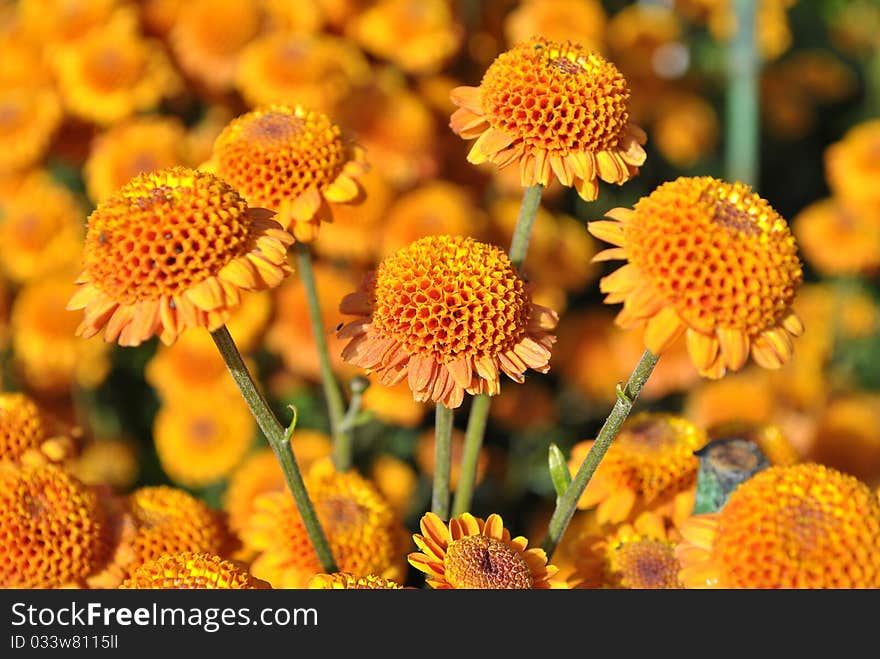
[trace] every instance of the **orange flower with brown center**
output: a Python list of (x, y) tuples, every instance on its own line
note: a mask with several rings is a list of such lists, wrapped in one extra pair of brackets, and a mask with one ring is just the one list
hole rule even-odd
[(822, 465), (806, 463), (787, 467), (775, 466), (760, 472), (736, 488), (719, 513), (691, 517), (680, 529), (685, 540), (675, 550), (683, 568), (679, 577), (688, 588), (880, 588), (880, 501), (869, 487), (855, 478)]
[(130, 576), (120, 585), (120, 589), (265, 589), (270, 588), (268, 583), (250, 575), (244, 566), (209, 553), (182, 552), (177, 554), (165, 555), (145, 563), (133, 570)]
[(108, 554), (105, 520), (96, 496), (89, 488), (57, 466), (49, 465), (33, 468), (12, 468), (7, 465), (0, 468), (0, 588), (52, 588), (84, 585), (85, 579), (101, 568)]
[(232, 308), (240, 303), (240, 290), (257, 290), (276, 286), (290, 271), (285, 252), (292, 239), (263, 209), (249, 208), (243, 198), (229, 185), (212, 174), (177, 167), (138, 176), (98, 206), (89, 218), (84, 257), (84, 270), (77, 283), (82, 285), (69, 301), (68, 310), (86, 309), (77, 333), (88, 338), (105, 328), (105, 339), (126, 346), (137, 345), (157, 334), (167, 345), (188, 327), (205, 327), (211, 332), (225, 323)]
[[(690, 497), (690, 492), (695, 484), (699, 461), (693, 453), (708, 442), (705, 432), (685, 419), (671, 414), (643, 412), (631, 417), (625, 422), (580, 498), (578, 507), (584, 509), (598, 505), (597, 518), (600, 524), (607, 522), (621, 522), (646, 509), (654, 510), (671, 503), (673, 507), (672, 517), (677, 516), (677, 507)], [(573, 446), (568, 468), (574, 475), (593, 444), (592, 440)]]
[(626, 330), (644, 326), (645, 346), (658, 356), (684, 333), (688, 350), (699, 372), (707, 378), (720, 378), (728, 370), (740, 370), (750, 354), (764, 368), (778, 368), (792, 357), (792, 336), (801, 335), (804, 326), (790, 307), (803, 276), (795, 241), (784, 219), (764, 200), (742, 183), (731, 184), (709, 177), (680, 177), (639, 200), (633, 209), (614, 209), (607, 214), (613, 220), (590, 222), (591, 234), (616, 246), (597, 254), (595, 260), (626, 259), (628, 263), (600, 281), (600, 290), (608, 294), (605, 303), (625, 303), (615, 322)]
[(562, 44), (536, 37), (500, 55), (487, 70), (479, 87), (458, 87), (452, 91), (452, 101), (460, 107), (451, 117), (451, 128), (464, 139), (477, 138), (467, 158), (474, 164), (490, 161), (502, 168), (515, 163), (519, 166), (522, 186), (548, 185), (553, 175), (565, 186), (573, 186), (584, 200), (591, 201), (598, 197), (598, 177), (610, 183), (622, 184), (637, 174), (645, 159), (645, 133), (629, 121), (628, 103), (630, 94), (626, 81), (617, 69), (599, 55), (570, 42)]
[(363, 151), (343, 139), (341, 130), (327, 115), (302, 108), (278, 105), (259, 109), (241, 116), (231, 122), (215, 141), (212, 163), (218, 174), (233, 185), (253, 204), (275, 211), (282, 225), (291, 229), (298, 241), (311, 242), (316, 238), (321, 221), (332, 221), (332, 204), (357, 203), (363, 194), (357, 179), (365, 172), (367, 167)]
[(342, 353), (345, 360), (376, 374), (383, 385), (391, 386), (407, 378), (416, 401), (432, 400), (454, 409), (462, 404), (464, 393), (497, 395), (500, 391), (500, 372), (521, 383), (528, 367), (543, 373), (549, 370), (550, 349), (556, 338), (551, 333), (557, 322), (556, 312), (532, 303), (528, 287), (501, 248), (462, 237), (428, 236), (385, 258), (377, 270), (366, 277), (358, 290), (342, 299), (340, 311), (361, 317), (345, 325), (337, 335), (351, 339)]
[(343, 572), (328, 574), (324, 573), (313, 576), (308, 583), (308, 589), (373, 589), (377, 590), (394, 589), (404, 589), (404, 587), (394, 581), (373, 575), (360, 576)]
[(523, 536), (512, 538), (499, 515), (493, 513), (485, 520), (466, 513), (445, 523), (436, 514), (429, 512), (422, 517), (420, 524), (421, 534), (414, 534), (412, 538), (421, 551), (408, 554), (408, 561), (413, 567), (426, 574), (428, 585), (435, 589), (535, 589), (566, 588), (565, 583), (553, 580), (558, 568), (547, 564), (547, 554), (540, 548), (526, 549), (529, 540)]

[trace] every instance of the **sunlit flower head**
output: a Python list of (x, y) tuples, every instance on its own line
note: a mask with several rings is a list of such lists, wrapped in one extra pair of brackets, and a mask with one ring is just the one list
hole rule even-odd
[(729, 421), (710, 427), (707, 431), (710, 441), (725, 438), (738, 438), (747, 440), (757, 445), (770, 463), (772, 465), (787, 466), (792, 465), (801, 461), (801, 457), (797, 449), (782, 430), (777, 426), (771, 423), (752, 423), (741, 421)]
[[(578, 503), (579, 508), (590, 508), (598, 505), (597, 518), (600, 524), (607, 522), (615, 523), (631, 519), (644, 510), (659, 510), (670, 503), (674, 507), (670, 516), (677, 516), (676, 506), (689, 495), (695, 483), (699, 462), (694, 453), (709, 441), (705, 432), (682, 417), (664, 413), (642, 412), (631, 417), (626, 421), (595, 472)], [(569, 470), (574, 476), (593, 444), (592, 440), (577, 444), (573, 447), (569, 461)]]
[(873, 119), (861, 123), (848, 130), (843, 139), (829, 146), (825, 153), (826, 178), (833, 194), (844, 202), (856, 208), (868, 207), (876, 210), (880, 205), (880, 196), (874, 184), (880, 171), (880, 165), (876, 156), (880, 143), (880, 119)]
[(380, 255), (384, 257), (408, 246), (418, 239), (433, 235), (466, 235), (479, 238), (486, 224), (486, 217), (466, 188), (447, 181), (434, 180), (416, 187), (402, 194), (391, 204), (382, 221)]
[(841, 470), (862, 480), (871, 486), (880, 483), (880, 428), (876, 422), (880, 411), (880, 394), (873, 392), (856, 392), (834, 397), (819, 415), (814, 439), (808, 453), (809, 459), (827, 466)]
[[(305, 477), (307, 489), (339, 570), (360, 575), (372, 574), (399, 581), (404, 575), (403, 554), (404, 529), (393, 510), (372, 484), (354, 471), (336, 472), (329, 461), (316, 462)], [(312, 576), (322, 572), (319, 561), (293, 499), (287, 491), (262, 494), (254, 503), (254, 513), (241, 534), (247, 545), (261, 552), (250, 565), (253, 574), (270, 582), (276, 588), (304, 588)]]
[(345, 139), (340, 128), (326, 114), (296, 106), (269, 106), (248, 113), (233, 120), (215, 141), (212, 165), (218, 174), (239, 190), (249, 203), (276, 211), (278, 221), (301, 241), (310, 242), (315, 239), (321, 222), (331, 221), (335, 204), (349, 204), (362, 202), (363, 191), (357, 179), (368, 169), (363, 150)]
[(63, 185), (54, 181), (47, 173), (38, 172), (24, 178), (11, 195), (0, 201), (3, 217), (0, 223), (0, 267), (11, 281), (20, 283), (44, 277), (52, 273), (63, 271), (76, 266), (83, 241), (83, 221), (84, 213), (76, 197)]
[(485, 520), (466, 513), (445, 523), (435, 513), (429, 512), (423, 516), (420, 522), (421, 533), (414, 534), (413, 539), (420, 551), (409, 554), (408, 561), (414, 567), (427, 575), (425, 582), (434, 589), (535, 589), (566, 588), (565, 584), (553, 578), (557, 571), (555, 566), (547, 564), (547, 556), (542, 548), (527, 549), (528, 539), (522, 535), (512, 538), (499, 515), (493, 513)]
[(128, 578), (120, 585), (121, 589), (264, 589), (270, 588), (269, 584), (250, 575), (244, 565), (224, 559), (214, 554), (194, 552), (182, 552), (174, 554), (165, 555), (144, 563), (132, 571)]
[(682, 567), (680, 577), (685, 586), (691, 588), (880, 588), (880, 501), (870, 488), (853, 477), (814, 462), (785, 467), (772, 467), (760, 472), (737, 487), (719, 513), (694, 516), (679, 529), (685, 540), (675, 549)]
[(371, 590), (404, 589), (403, 586), (394, 581), (374, 575), (360, 576), (346, 572), (339, 572), (330, 574), (323, 573), (317, 574), (310, 579), (307, 588), (312, 589), (364, 589)]
[(213, 332), (229, 318), (230, 309), (240, 304), (241, 290), (257, 290), (277, 286), (290, 271), (285, 254), (292, 239), (263, 209), (248, 208), (247, 203), (230, 185), (214, 175), (178, 167), (140, 175), (104, 201), (89, 217), (84, 256), (84, 270), (77, 283), (82, 284), (69, 302), (68, 310), (86, 309), (78, 333), (88, 339), (104, 329), (105, 339), (132, 347), (156, 335), (168, 345), (186, 328), (203, 327)]
[(250, 107), (256, 107), (294, 102), (300, 106), (335, 115), (342, 104), (346, 103), (354, 89), (367, 83), (372, 75), (369, 63), (363, 53), (352, 43), (339, 37), (328, 35), (310, 35), (293, 32), (273, 32), (254, 40), (242, 51), (235, 84)]
[(790, 308), (803, 276), (795, 241), (784, 219), (764, 200), (742, 183), (731, 184), (709, 177), (682, 177), (662, 185), (637, 202), (633, 210), (617, 208), (607, 212), (611, 220), (590, 222), (589, 229), (593, 235), (615, 246), (596, 255), (596, 260), (624, 259), (628, 263), (600, 281), (600, 290), (606, 294), (605, 303), (625, 303), (615, 322), (626, 330), (644, 326), (645, 347), (658, 356), (683, 333), (694, 364), (704, 377), (717, 378), (742, 368), (750, 353), (759, 366), (777, 369), (792, 357), (792, 337), (803, 333), (803, 324)]
[(86, 444), (73, 459), (67, 461), (65, 465), (69, 472), (88, 485), (109, 486), (118, 492), (126, 492), (136, 483), (141, 467), (141, 450), (135, 441), (123, 438), (100, 438)]
[(376, 271), (366, 276), (358, 290), (342, 299), (340, 311), (360, 317), (342, 327), (339, 336), (350, 340), (342, 354), (346, 361), (376, 374), (382, 384), (391, 386), (407, 378), (415, 400), (437, 402), (454, 409), (462, 404), (464, 393), (498, 395), (501, 373), (521, 383), (528, 368), (547, 373), (557, 317), (554, 311), (532, 303), (528, 287), (501, 248), (459, 236), (428, 236), (385, 258)]
[(518, 164), (522, 186), (548, 185), (553, 176), (566, 186), (574, 186), (583, 200), (592, 201), (598, 197), (598, 179), (621, 185), (637, 174), (645, 159), (645, 133), (629, 121), (628, 105), (629, 93), (626, 81), (615, 67), (600, 56), (570, 42), (562, 44), (536, 37), (500, 55), (487, 70), (479, 87), (460, 87), (452, 90), (452, 100), (460, 107), (451, 117), (451, 128), (464, 139), (477, 138), (467, 158), (474, 164), (490, 161), (501, 167)]
[(36, 164), (45, 154), (62, 118), (61, 106), (55, 92), (49, 87), (35, 89), (26, 87), (8, 86), (4, 84), (0, 91), (0, 175), (22, 170)]
[(464, 36), (463, 26), (457, 21), (453, 7), (447, 0), (380, 0), (358, 14), (346, 27), (346, 34), (372, 55), (393, 62), (405, 72), (418, 75), (437, 73), (458, 49)]
[[(238, 534), (244, 528), (254, 511), (254, 505), (259, 495), (270, 492), (284, 492), (287, 488), (286, 482), (274, 452), (267, 448), (251, 454), (230, 474), (223, 498), (223, 508), (228, 514), (229, 527)], [(292, 439), (292, 445), (297, 463), (302, 472), (307, 473), (313, 463), (331, 455), (332, 445), (329, 437), (323, 433), (308, 429), (297, 429)]]
[[(216, 483), (227, 476), (242, 460), (256, 437), (256, 424), (244, 400), (239, 395), (215, 397), (199, 396), (198, 403), (191, 399), (180, 400), (161, 406), (154, 420), (153, 429), (155, 445), (160, 464), (165, 472), (175, 483), (192, 488), (204, 487)], [(198, 390), (190, 390), (190, 396), (198, 394)]]
[(255, 0), (190, 0), (183, 3), (169, 34), (169, 39), (176, 61), (185, 72), (210, 89), (224, 90), (233, 86), (242, 50), (259, 34), (262, 17), (260, 3)]
[(63, 457), (56, 454), (55, 447), (62, 448), (63, 438), (58, 432), (55, 421), (28, 395), (20, 392), (0, 392), (0, 462), (19, 463), (42, 462), (44, 458)]
[(127, 496), (125, 504), (125, 524), (127, 528), (122, 534), (123, 551), (117, 550), (117, 559), (124, 574), (128, 573), (148, 561), (182, 552), (203, 552), (225, 556), (231, 542), (228, 530), (220, 515), (203, 501), (183, 490), (163, 485), (141, 487)]
[(64, 310), (75, 289), (70, 273), (59, 273), (29, 282), (20, 289), (14, 301), (11, 316), (13, 363), (24, 382), (33, 390), (49, 395), (69, 394), (75, 387), (94, 389), (104, 381), (111, 368), (110, 346), (99, 339), (82, 340), (74, 335), (79, 321), (75, 315)]
[(534, 35), (541, 35), (550, 40), (558, 42), (577, 41), (590, 50), (601, 51), (606, 24), (606, 15), (600, 0), (523, 0), (504, 18), (504, 32), (507, 43), (511, 45), (525, 41)]
[(97, 203), (108, 197), (139, 174), (185, 164), (184, 140), (185, 132), (183, 125), (176, 117), (163, 117), (153, 116), (133, 119), (113, 127), (95, 139), (83, 169), (86, 185), (90, 198)]
[(3, 588), (55, 588), (65, 586), (82, 586), (87, 578), (102, 568), (108, 554), (105, 520), (96, 495), (86, 486), (57, 466), (46, 465), (38, 467), (13, 468), (0, 465), (0, 584)]
[(674, 553), (675, 543), (668, 536), (662, 522), (650, 525), (640, 524), (642, 518), (635, 524), (624, 524), (597, 537), (576, 561), (577, 569), (569, 579), (575, 588), (652, 589), (679, 589), (683, 587), (678, 577), (680, 565)]
[(419, 477), (416, 471), (410, 463), (387, 453), (383, 453), (373, 461), (370, 471), (370, 478), (380, 492), (401, 518), (405, 517), (414, 504), (414, 496), (418, 487)]
[(826, 276), (870, 274), (880, 269), (880, 204), (875, 207), (849, 208), (837, 198), (829, 198), (810, 204), (793, 219), (793, 230), (803, 251), (804, 258), (821, 274)]
[[(415, 461), (424, 476), (431, 478), (435, 472), (435, 432), (433, 428), (425, 430), (418, 436), (414, 452)], [(461, 470), (461, 465), (464, 452), (465, 439), (464, 432), (458, 429), (453, 429), (451, 439), (451, 454), (450, 487), (453, 491), (457, 488)], [(486, 447), (481, 447), (477, 458), (475, 486), (479, 484), (485, 476), (489, 460), (489, 454)]]
[(80, 39), (60, 48), (52, 59), (63, 103), (68, 111), (81, 119), (103, 125), (113, 124), (136, 113), (153, 109), (165, 98), (180, 90), (180, 81), (161, 45), (157, 42), (144, 38), (125, 22), (112, 22), (90, 31), (88, 38)]

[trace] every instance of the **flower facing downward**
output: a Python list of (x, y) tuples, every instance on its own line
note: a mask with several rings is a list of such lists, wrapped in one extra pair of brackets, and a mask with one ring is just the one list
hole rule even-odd
[(574, 186), (583, 200), (591, 201), (598, 197), (598, 177), (610, 183), (622, 184), (637, 174), (645, 159), (645, 132), (629, 122), (628, 102), (630, 94), (625, 79), (615, 67), (600, 56), (572, 43), (561, 44), (537, 36), (500, 55), (487, 70), (479, 87), (458, 87), (451, 92), (452, 101), (460, 108), (451, 116), (451, 129), (464, 139), (477, 138), (467, 158), (472, 163), (493, 162), (501, 168), (518, 162), (523, 186), (548, 185), (553, 174), (564, 186)]
[(421, 551), (409, 554), (408, 559), (411, 565), (427, 575), (427, 584), (436, 589), (536, 589), (565, 588), (565, 584), (552, 580), (558, 568), (547, 564), (547, 554), (540, 548), (526, 549), (529, 541), (523, 536), (512, 538), (499, 515), (493, 513), (485, 521), (466, 513), (445, 523), (435, 514), (430, 512), (422, 517), (420, 524), (422, 534), (414, 534), (413, 539)]
[(693, 588), (880, 588), (880, 500), (870, 488), (853, 477), (819, 464), (805, 463), (799, 465), (770, 467), (738, 486), (719, 513), (693, 516), (679, 529), (685, 540), (675, 549), (682, 567), (680, 577), (685, 586)]
[(682, 177), (664, 184), (638, 202), (633, 209), (614, 209), (607, 214), (614, 219), (589, 223), (591, 234), (617, 247), (598, 253), (596, 260), (626, 259), (628, 263), (599, 282), (607, 304), (625, 303), (615, 322), (626, 330), (644, 326), (645, 347), (658, 356), (680, 336), (685, 333), (688, 351), (699, 372), (705, 377), (720, 378), (728, 370), (740, 370), (750, 354), (764, 368), (779, 368), (792, 356), (792, 336), (801, 335), (804, 326), (790, 307), (803, 277), (795, 241), (784, 219), (745, 184), (732, 184), (709, 177)]
[(416, 401), (433, 400), (453, 409), (461, 405), (464, 393), (497, 395), (500, 391), (500, 372), (521, 383), (528, 367), (543, 373), (549, 370), (550, 349), (556, 338), (551, 333), (557, 322), (556, 312), (532, 303), (528, 288), (502, 249), (464, 237), (428, 236), (385, 258), (376, 271), (367, 276), (358, 291), (345, 297), (340, 304), (341, 312), (361, 317), (342, 327), (338, 336), (351, 339), (343, 351), (344, 360), (375, 373), (382, 384), (390, 387), (406, 378)]
[(367, 169), (364, 152), (344, 140), (340, 128), (325, 114), (296, 107), (272, 105), (245, 114), (232, 121), (217, 138), (214, 145), (212, 164), (218, 174), (238, 189), (252, 204), (275, 211), (281, 224), (292, 231), (298, 241), (309, 242), (315, 239), (321, 221), (332, 221), (332, 205), (360, 202), (364, 192), (357, 180)]
[(105, 328), (105, 339), (126, 346), (135, 346), (157, 334), (168, 345), (186, 328), (200, 326), (212, 331), (221, 326), (241, 300), (240, 291), (275, 287), (290, 271), (286, 258), (286, 247), (293, 241), (263, 209), (250, 208), (234, 189), (214, 175), (178, 167), (140, 175), (99, 204), (89, 218), (80, 287), (68, 304), (68, 310), (85, 309), (85, 315), (76, 333), (88, 338)]

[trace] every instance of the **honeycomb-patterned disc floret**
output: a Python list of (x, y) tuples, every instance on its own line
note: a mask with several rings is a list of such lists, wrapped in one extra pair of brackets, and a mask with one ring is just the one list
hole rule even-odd
[(483, 535), (469, 535), (451, 543), (447, 549), (444, 560), (445, 576), (447, 583), (455, 589), (531, 589), (533, 584), (532, 572), (521, 551), (517, 551), (506, 543)]
[(880, 588), (880, 501), (868, 486), (851, 476), (818, 464), (806, 463), (787, 467), (772, 467), (759, 473), (738, 487), (719, 514), (717, 532), (712, 552), (712, 561), (721, 568), (720, 583), (729, 588)]
[(648, 503), (682, 491), (694, 483), (700, 460), (693, 453), (707, 443), (706, 433), (682, 417), (667, 414), (643, 412), (634, 416), (622, 429), (600, 465), (603, 479), (608, 479), (642, 497)]
[(27, 395), (20, 393), (0, 393), (0, 460), (17, 461), (26, 452), (33, 449), (39, 449), (41, 445), (48, 437), (48, 431), (45, 420), (37, 404)]
[(323, 192), (342, 172), (349, 159), (349, 150), (342, 137), (340, 128), (324, 113), (306, 110), (300, 107), (270, 106), (237, 117), (222, 132), (215, 142), (214, 151), (219, 174), (247, 197), (250, 203), (278, 211), (284, 202), (296, 199), (313, 187)]
[(133, 556), (132, 568), (144, 562), (167, 554), (171, 555), (186, 551), (222, 554), (229, 542), (228, 533), (213, 510), (200, 500), (183, 490), (167, 486), (147, 486), (134, 491), (128, 498), (128, 511), (132, 517), (136, 531), (131, 541)]
[(212, 174), (178, 167), (139, 175), (99, 205), (89, 218), (84, 255), (85, 266), (94, 284), (118, 302), (128, 304), (143, 300), (152, 300), (180, 295), (202, 281), (216, 275), (225, 266), (250, 250), (251, 222), (246, 202), (231, 186)]
[(0, 586), (8, 588), (51, 588), (69, 585), (81, 585), (86, 578), (102, 567), (107, 555), (106, 524), (96, 496), (89, 488), (57, 466), (47, 465), (42, 467), (0, 470)]
[(742, 183), (729, 183), (709, 177), (682, 177), (662, 185), (638, 202), (624, 230), (628, 258), (656, 287), (660, 294), (689, 326), (703, 332), (711, 332), (718, 328), (738, 329), (753, 337), (779, 324), (788, 313), (803, 275), (795, 240), (785, 220), (763, 199)]
[(405, 346), (409, 353), (430, 356), (442, 364), (463, 357), (478, 359), (510, 350), (524, 336), (530, 311), (530, 300), (521, 279), (505, 253), (498, 247), (458, 236), (428, 236), (386, 258), (376, 272), (373, 296), (373, 323), (383, 335), (392, 337)]
[(403, 586), (391, 580), (374, 575), (360, 576), (344, 572), (339, 572), (330, 574), (318, 574), (311, 578), (308, 585), (309, 589), (373, 589), (377, 590), (394, 589), (404, 589)]
[(268, 587), (267, 583), (251, 576), (245, 567), (210, 553), (183, 552), (175, 555), (165, 555), (143, 564), (134, 570), (131, 574), (120, 586), (124, 589), (264, 589)]
[(681, 566), (675, 556), (673, 543), (644, 536), (633, 536), (625, 539), (609, 547), (607, 555), (608, 569), (612, 587), (630, 589), (672, 589), (683, 588), (677, 576)]
[(484, 114), (490, 125), (522, 140), (527, 147), (564, 155), (574, 151), (598, 152), (616, 147), (629, 121), (627, 106), (630, 94), (626, 81), (617, 68), (599, 55), (570, 42), (562, 44), (536, 37), (501, 54), (486, 71), (481, 83)]

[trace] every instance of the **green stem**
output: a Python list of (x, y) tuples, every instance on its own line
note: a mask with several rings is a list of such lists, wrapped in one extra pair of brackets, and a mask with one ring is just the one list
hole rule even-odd
[(575, 512), (577, 503), (587, 486), (595, 471), (631, 410), (635, 401), (648, 378), (656, 365), (659, 358), (646, 349), (624, 388), (618, 385), (617, 399), (611, 412), (600, 430), (594, 443), (566, 491), (558, 498), (556, 507), (550, 521), (547, 535), (542, 545), (550, 559)]
[(726, 176), (729, 181), (739, 181), (757, 187), (759, 172), (759, 83), (760, 63), (755, 41), (756, 9), (756, 0), (733, 0), (737, 29), (736, 35), (728, 47), (728, 69), (726, 139)]
[(438, 402), (436, 406), (435, 419), (435, 462), (432, 499), (432, 511), (444, 520), (448, 519), (449, 511), (450, 478), (451, 464), (451, 441), (453, 425), (453, 410)]
[(540, 203), (543, 188), (542, 184), (536, 184), (524, 190), (520, 211), (509, 249), (508, 255), (515, 267), (520, 268), (525, 260), (532, 230)]
[(323, 570), (328, 573), (337, 572), (337, 567), (325, 535), (318, 519), (307, 491), (285, 430), (271, 410), (267, 401), (256, 385), (226, 327), (222, 326), (210, 333), (220, 352), (228, 369), (278, 460), (308, 534), (317, 554)]
[(491, 398), (485, 394), (479, 394), (473, 398), (466, 431), (457, 489), (456, 489), (452, 511), (452, 516), (458, 516), (470, 510), (472, 499), (477, 477), (478, 458), (486, 428)]
[(309, 315), (319, 361), (322, 385), (327, 404), (331, 435), (333, 440), (335, 465), (341, 472), (350, 469), (352, 464), (352, 432), (343, 422), (345, 414), (345, 404), (341, 390), (337, 382), (331, 365), (312, 264), (311, 253), (308, 245), (297, 241), (294, 249), (296, 256), (298, 270), (305, 290)]

